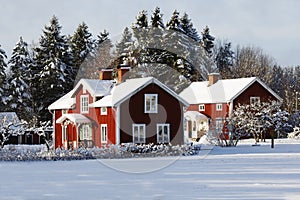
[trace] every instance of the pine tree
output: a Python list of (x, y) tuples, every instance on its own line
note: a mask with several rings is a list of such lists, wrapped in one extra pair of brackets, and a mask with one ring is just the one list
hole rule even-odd
[(20, 39), (13, 50), (11, 58), (8, 63), (9, 65), (10, 73), (8, 79), (9, 84), (8, 89), (9, 95), (7, 105), (11, 111), (15, 111), (20, 118), (27, 121), (31, 118), (30, 107), (31, 107), (30, 103), (31, 95), (29, 90), (28, 79), (30, 76), (29, 71), (29, 67), (32, 63), (29, 52), (27, 47), (27, 43), (23, 41), (21, 36)]
[(100, 45), (105, 41), (109, 39), (108, 36), (109, 36), (109, 32), (106, 31), (108, 30), (104, 30), (102, 33), (101, 31), (99, 35), (97, 35), (97, 40), (96, 44), (99, 45)]
[[(162, 17), (163, 16), (160, 12), (160, 8), (158, 7), (157, 6), (151, 16), (148, 38), (148, 48), (154, 49), (154, 51), (162, 48), (163, 36), (165, 28)], [(153, 52), (154, 54), (158, 52)]]
[(5, 109), (5, 104), (6, 100), (5, 95), (6, 85), (7, 87), (6, 80), (6, 75), (5, 71), (7, 67), (5, 60), (7, 57), (5, 52), (2, 48), (1, 50), (1, 44), (0, 46), (0, 99), (0, 111), (4, 111)]
[(89, 31), (87, 26), (86, 23), (82, 22), (77, 28), (71, 39), (70, 45), (73, 62), (73, 70), (74, 74), (73, 76), (73, 80), (75, 80), (78, 71), (81, 65), (89, 54), (93, 51), (94, 45), (94, 40), (92, 39), (92, 35)]
[(147, 48), (147, 41), (148, 25), (148, 21), (147, 12), (144, 10), (142, 10), (136, 18), (136, 22), (132, 25), (133, 34), (136, 39), (137, 39), (139, 46), (139, 47), (141, 50), (145, 49), (146, 46)]
[(212, 52), (212, 48), (214, 47), (214, 42), (215, 38), (214, 37), (210, 35), (210, 31), (208, 26), (207, 26), (203, 29), (202, 36), (202, 43), (201, 41), (202, 46), (206, 51), (209, 56), (211, 56)]
[(156, 7), (151, 17), (150, 23), (152, 28), (158, 28), (163, 29), (165, 28), (162, 17), (164, 16), (160, 13), (160, 8), (158, 7)]
[(222, 44), (218, 47), (215, 58), (215, 62), (220, 73), (223, 79), (227, 79), (232, 77), (232, 73), (231, 72), (234, 60), (234, 53), (231, 49), (231, 43), (229, 42)]
[(118, 58), (120, 58), (120, 63), (118, 64), (121, 64), (124, 60), (129, 59), (132, 55), (133, 57), (133, 52), (135, 48), (134, 45), (134, 41), (131, 33), (128, 27), (126, 27), (123, 32), (121, 40), (118, 43), (117, 41), (115, 53)]
[(201, 41), (199, 40), (201, 40), (197, 31), (193, 26), (193, 23), (192, 23), (190, 18), (189, 18), (187, 13), (184, 13), (184, 14), (180, 19), (181, 26), (182, 30), (186, 35), (194, 40), (194, 41), (199, 42)]
[(53, 17), (50, 21), (50, 25), (45, 27), (39, 43), (39, 47), (35, 48), (34, 51), (36, 52), (35, 57), (35, 61), (39, 70), (39, 76), (37, 81), (39, 84), (38, 90), (39, 94), (33, 94), (34, 101), (39, 103), (37, 109), (39, 120), (43, 121), (50, 120), (51, 116), (47, 108), (48, 106), (67, 92), (70, 91), (73, 86), (72, 75), (73, 74), (72, 69), (70, 62), (71, 57), (68, 51), (68, 45), (67, 40), (65, 36), (61, 34), (61, 27), (59, 24), (57, 17), (53, 16)]

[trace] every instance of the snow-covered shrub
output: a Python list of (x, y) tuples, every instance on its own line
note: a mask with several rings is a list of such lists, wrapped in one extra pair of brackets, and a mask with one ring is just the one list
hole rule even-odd
[(235, 108), (232, 114), (226, 120), (226, 128), (228, 129), (228, 133), (224, 134), (224, 133), (219, 137), (220, 143), (224, 146), (236, 146), (239, 140), (243, 137), (251, 135), (257, 143), (261, 137), (261, 140), (265, 134), (269, 132), (272, 138), (286, 137), (285, 130), (289, 126), (288, 121), (289, 113), (281, 109), (281, 103), (274, 101), (271, 102), (257, 102), (253, 104), (249, 104), (239, 105)]
[(293, 132), (292, 132), (288, 134), (288, 138), (295, 139), (300, 139), (300, 128), (299, 127), (295, 127)]
[(47, 145), (6, 145), (4, 149), (0, 149), (0, 160), (5, 161), (43, 161), (50, 160), (54, 161), (61, 160), (72, 160), (95, 159), (105, 159), (128, 158), (151, 157), (180, 156), (185, 155), (183, 156), (197, 155), (201, 149), (201, 145), (180, 145), (175, 146), (163, 144), (155, 145), (154, 144), (140, 145), (130, 143), (119, 145), (111, 145), (107, 147), (99, 148), (84, 148), (72, 149), (62, 149), (48, 150)]

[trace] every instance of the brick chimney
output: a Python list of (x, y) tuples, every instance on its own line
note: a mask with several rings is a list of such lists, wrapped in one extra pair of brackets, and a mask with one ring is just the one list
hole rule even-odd
[(130, 70), (132, 68), (127, 65), (119, 65), (117, 69), (117, 83), (121, 83), (121, 82), (125, 81), (126, 77), (127, 79), (129, 75), (128, 71), (129, 73)]
[(220, 76), (220, 74), (218, 73), (212, 73), (208, 75), (208, 79), (209, 83), (208, 86), (210, 86), (214, 84), (219, 80), (221, 79)]
[(99, 76), (100, 80), (112, 80), (113, 78), (112, 74), (113, 76), (113, 69), (109, 68), (105, 68), (107, 69), (101, 69), (100, 72), (100, 78)]

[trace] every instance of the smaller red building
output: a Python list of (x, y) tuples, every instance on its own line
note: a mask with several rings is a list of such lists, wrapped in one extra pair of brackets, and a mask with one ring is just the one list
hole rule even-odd
[(140, 144), (149, 143), (161, 143), (182, 144), (184, 140), (183, 129), (183, 122), (184, 107), (188, 106), (187, 102), (169, 88), (153, 77), (129, 79), (123, 82), (124, 74), (131, 69), (127, 67), (120, 67), (118, 70), (118, 76), (117, 80), (110, 80), (112, 76), (112, 69), (108, 69), (102, 70), (100, 76), (101, 80), (81, 79), (73, 90), (52, 104), (48, 108), (53, 114), (55, 148), (61, 147), (64, 148), (91, 147), (96, 146), (98, 147), (112, 144), (131, 143), (136, 143)]
[[(209, 74), (209, 80), (201, 82), (194, 82), (181, 92), (180, 96), (186, 100), (190, 104), (185, 115), (185, 135), (189, 138), (196, 138), (199, 136), (199, 132), (204, 128), (206, 132), (208, 131), (212, 131), (218, 134), (223, 131), (225, 119), (232, 113), (234, 108), (239, 104), (249, 104), (253, 102), (260, 101), (265, 102), (274, 100), (279, 101), (283, 100), (264, 83), (256, 77), (233, 79), (221, 80), (219, 73)], [(202, 119), (201, 123), (197, 120), (201, 116), (206, 116), (206, 120)], [(191, 110), (199, 114), (189, 114)]]

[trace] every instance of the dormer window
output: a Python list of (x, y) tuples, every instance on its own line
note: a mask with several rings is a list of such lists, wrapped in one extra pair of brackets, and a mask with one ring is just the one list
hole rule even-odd
[(145, 94), (144, 105), (144, 109), (145, 113), (157, 113), (158, 111), (157, 107), (158, 101), (158, 95), (156, 94)]
[(89, 96), (87, 95), (81, 95), (80, 98), (80, 109), (81, 113), (88, 113), (89, 111), (88, 105), (89, 103)]

